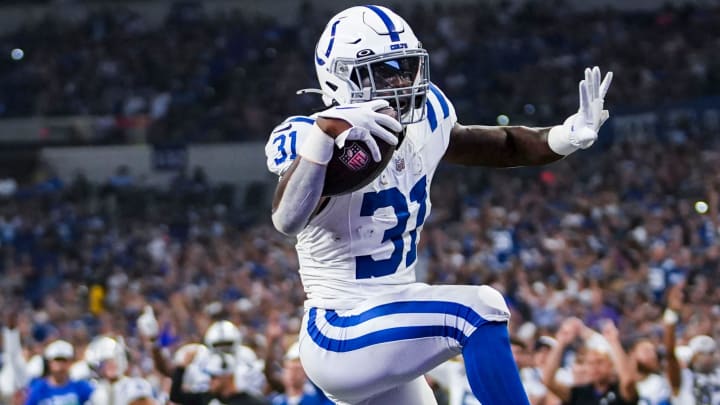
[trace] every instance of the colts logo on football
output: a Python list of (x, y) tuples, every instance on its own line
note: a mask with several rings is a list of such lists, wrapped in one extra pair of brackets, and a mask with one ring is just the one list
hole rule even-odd
[(344, 148), (340, 160), (349, 168), (356, 171), (360, 170), (366, 167), (369, 160), (368, 154), (356, 143), (353, 143), (348, 146)]

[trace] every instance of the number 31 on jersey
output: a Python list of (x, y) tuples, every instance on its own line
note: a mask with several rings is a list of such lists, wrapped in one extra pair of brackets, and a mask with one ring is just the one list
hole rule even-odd
[[(384, 232), (382, 242), (383, 244), (388, 242), (392, 243), (394, 247), (391, 255), (388, 259), (378, 260), (373, 259), (371, 255), (356, 256), (356, 279), (362, 279), (390, 275), (397, 271), (402, 261), (404, 246), (404, 235), (407, 230), (410, 234), (410, 247), (405, 259), (405, 266), (409, 267), (415, 262), (417, 255), (417, 230), (424, 224), (427, 206), (427, 177), (423, 176), (412, 188), (407, 198), (397, 187), (394, 187), (376, 192), (368, 192), (363, 195), (360, 216), (372, 216), (379, 209), (391, 206), (397, 219), (397, 224)], [(419, 208), (416, 221), (408, 227), (408, 222), (410, 215), (409, 202), (419, 203)]]

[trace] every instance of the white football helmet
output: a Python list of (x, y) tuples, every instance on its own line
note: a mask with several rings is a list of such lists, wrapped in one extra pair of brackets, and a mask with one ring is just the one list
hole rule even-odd
[(334, 103), (343, 104), (367, 101), (374, 99), (385, 99), (399, 112), (401, 124), (407, 124), (420, 121), (425, 118), (425, 102), (429, 84), (429, 56), (406, 21), (394, 12), (384, 7), (369, 5), (348, 8), (335, 16), (329, 21), (316, 46), (315, 65), (324, 103), (329, 106)]
[(231, 322), (226, 320), (220, 320), (222, 321), (217, 321), (210, 325), (204, 336), (204, 343), (210, 349), (222, 351), (229, 353), (234, 353), (235, 349), (242, 343), (242, 334), (238, 328)]
[(84, 359), (91, 370), (103, 378), (107, 377), (100, 374), (103, 363), (110, 360), (114, 361), (116, 366), (115, 373), (111, 378), (118, 378), (126, 373), (128, 366), (128, 361), (126, 349), (124, 342), (108, 336), (98, 336), (92, 340), (85, 350)]

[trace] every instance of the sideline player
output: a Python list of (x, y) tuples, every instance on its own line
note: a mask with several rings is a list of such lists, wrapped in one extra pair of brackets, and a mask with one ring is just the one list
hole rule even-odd
[[(587, 69), (580, 85), (580, 110), (558, 126), (544, 128), (479, 126), (458, 124), (452, 103), (429, 79), (428, 54), (403, 18), (383, 6), (351, 7), (332, 17), (318, 41), (314, 56), (321, 94), (328, 109), (315, 115), (290, 117), (273, 130), (266, 148), (268, 169), (281, 177), (273, 204), (272, 222), (280, 232), (296, 236), (301, 278), (308, 297), (300, 337), (301, 360), (309, 377), (339, 404), (431, 404), (436, 403), (423, 374), (444, 361), (462, 353), (472, 391), (483, 404), (528, 404), (510, 348), (507, 327), (509, 311), (501, 294), (489, 286), (431, 286), (415, 281), (416, 248), (422, 226), (431, 209), (429, 186), (440, 161), (473, 166), (505, 167), (548, 164), (594, 143), (599, 128), (609, 116), (602, 104), (612, 78), (611, 72), (602, 80), (599, 68)], [(391, 162), (378, 177), (360, 190), (330, 198), (321, 197), (327, 167), (336, 146), (342, 147), (347, 139), (364, 142), (377, 162), (380, 158), (378, 146), (372, 135), (397, 146)], [(333, 118), (348, 122), (352, 128), (334, 136), (324, 132)], [(378, 112), (389, 105), (397, 111), (398, 121)]]

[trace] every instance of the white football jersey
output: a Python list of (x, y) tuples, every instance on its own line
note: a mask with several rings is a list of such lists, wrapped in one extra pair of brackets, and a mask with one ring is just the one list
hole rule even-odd
[(463, 361), (450, 360), (441, 364), (426, 374), (448, 391), (448, 405), (481, 405), (472, 392), (467, 377)]
[(123, 376), (113, 384), (106, 380), (93, 380), (94, 390), (88, 404), (95, 405), (128, 405), (128, 398), (137, 382), (135, 382), (141, 378), (131, 378)]
[[(374, 180), (360, 190), (331, 198), (326, 207), (298, 234), (296, 249), (299, 255), (300, 273), (307, 296), (306, 306), (333, 309), (347, 309), (367, 296), (385, 292), (389, 286), (415, 282), (416, 247), (423, 224), (430, 212), (429, 188), (435, 171), (449, 144), (450, 133), (457, 120), (453, 106), (437, 86), (431, 85), (426, 102), (427, 116), (425, 120), (407, 126), (406, 134), (385, 170)], [(281, 175), (297, 156), (297, 151), (314, 122), (314, 116), (289, 118), (274, 130), (266, 147), (267, 165), (271, 172)]]
[(237, 362), (237, 367), (235, 373), (235, 384), (239, 391), (243, 391), (258, 396), (262, 396), (266, 383), (266, 379), (264, 373), (264, 361), (257, 358), (256, 353), (250, 347), (241, 345), (236, 348), (235, 355)]
[(636, 386), (638, 394), (638, 405), (669, 405), (671, 402), (672, 392), (668, 380), (659, 374), (651, 374), (642, 380), (637, 382)]
[(520, 373), (522, 384), (529, 398), (543, 398), (547, 395), (548, 391), (546, 387), (542, 382), (542, 372), (540, 368), (534, 367), (525, 367), (520, 370)]
[(698, 404), (697, 397), (703, 397), (712, 405), (720, 405), (720, 368), (715, 369), (713, 373), (707, 374), (697, 373), (685, 367), (681, 374), (681, 384), (680, 391), (676, 397), (673, 397), (672, 404), (683, 405), (694, 405)]

